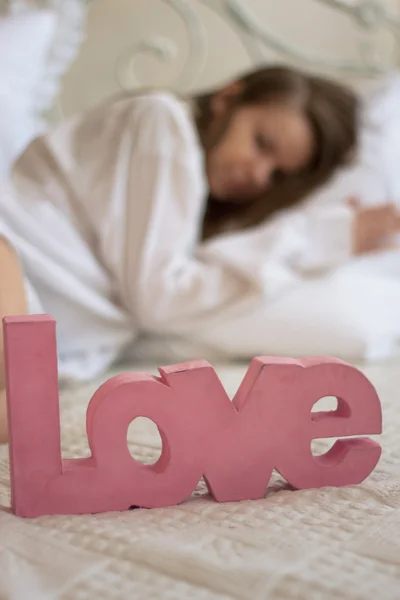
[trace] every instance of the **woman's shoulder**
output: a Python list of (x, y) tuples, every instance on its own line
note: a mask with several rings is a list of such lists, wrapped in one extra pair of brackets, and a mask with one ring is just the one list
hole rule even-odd
[(192, 146), (199, 146), (197, 131), (192, 109), (190, 103), (170, 92), (164, 91), (153, 91), (140, 94), (134, 97), (133, 101), (135, 105), (135, 113), (138, 124), (138, 128), (143, 134), (144, 141), (159, 140), (165, 143), (172, 139), (180, 144)]
[(149, 112), (159, 114), (165, 118), (180, 119), (191, 119), (190, 103), (172, 92), (161, 90), (155, 90), (153, 91), (145, 91), (134, 96), (135, 102), (136, 104)]

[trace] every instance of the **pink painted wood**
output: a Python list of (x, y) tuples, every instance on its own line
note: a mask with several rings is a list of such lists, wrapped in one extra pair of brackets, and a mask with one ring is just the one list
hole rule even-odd
[[(12, 509), (18, 516), (35, 517), (46, 514), (76, 514), (126, 510), (132, 505), (151, 508), (179, 504), (190, 495), (203, 475), (215, 501), (238, 501), (263, 498), (274, 467), (297, 489), (358, 484), (368, 477), (379, 461), (381, 449), (377, 443), (365, 437), (338, 440), (324, 456), (313, 457), (310, 442), (315, 438), (378, 435), (382, 429), (381, 407), (377, 393), (366, 377), (354, 367), (333, 358), (302, 359), (254, 358), (232, 403), (213, 368), (203, 360), (159, 369), (160, 377), (139, 373), (122, 374), (109, 380), (94, 393), (87, 410), (87, 433), (91, 456), (81, 459), (63, 460), (61, 454), (55, 322), (49, 315), (5, 318), (4, 326), (12, 492)], [(127, 446), (127, 431), (131, 421), (140, 416), (148, 417), (158, 425), (163, 444), (161, 457), (155, 465), (145, 466), (133, 459)], [(339, 397), (338, 410), (325, 413), (311, 413), (312, 406), (325, 395)]]

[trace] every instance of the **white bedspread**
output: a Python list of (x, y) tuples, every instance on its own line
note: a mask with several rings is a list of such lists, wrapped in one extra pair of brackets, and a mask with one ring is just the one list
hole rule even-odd
[[(382, 400), (384, 417), (383, 456), (375, 472), (364, 484), (353, 488), (292, 491), (279, 478), (275, 479), (265, 500), (239, 504), (217, 504), (204, 495), (204, 488), (200, 486), (196, 495), (184, 505), (160, 510), (136, 510), (118, 514), (66, 517), (46, 517), (26, 521), (15, 517), (6, 511), (0, 511), (0, 600), (39, 600), (53, 598), (65, 600), (158, 600), (289, 599), (387, 600), (400, 598), (400, 408), (399, 404), (400, 368), (398, 361), (365, 368), (366, 374), (377, 387)], [(70, 456), (81, 456), (87, 449), (84, 430), (84, 414), (93, 386), (62, 393), (63, 450)], [(131, 441), (133, 450), (145, 459), (151, 459), (157, 451), (157, 439), (153, 428), (142, 422)], [(0, 449), (0, 504), (9, 504), (9, 487), (7, 447)], [(219, 373), (229, 393), (234, 393), (247, 367), (232, 367), (219, 368)]]

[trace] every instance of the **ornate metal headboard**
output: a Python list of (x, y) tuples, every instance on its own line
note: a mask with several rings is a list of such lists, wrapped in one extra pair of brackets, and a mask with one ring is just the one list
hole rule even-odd
[(347, 78), (370, 78), (381, 72), (398, 66), (400, 54), (400, 0), (89, 0), (87, 40), (78, 59), (65, 80), (62, 102), (67, 113), (95, 102), (100, 98), (121, 88), (129, 89), (145, 85), (160, 85), (182, 90), (205, 86), (248, 66), (268, 61), (284, 61)]
[[(265, 50), (275, 50), (281, 57), (316, 69), (357, 76), (368, 77), (373, 76), (387, 68), (387, 60), (379, 56), (375, 42), (374, 34), (380, 30), (393, 34), (397, 52), (400, 48), (400, 18), (394, 11), (389, 9), (382, 0), (316, 0), (321, 4), (344, 13), (355, 25), (364, 30), (364, 38), (359, 48), (359, 60), (342, 60), (329, 56), (325, 56), (297, 46), (286, 39), (284, 33), (276, 32), (265, 22), (260, 22), (246, 0), (196, 0), (207, 6), (233, 27), (239, 36), (253, 64), (265, 61)], [(207, 30), (192, 0), (160, 0), (178, 14), (186, 24), (190, 40), (190, 52), (184, 68), (175, 84), (179, 88), (190, 87), (195, 81), (205, 64), (208, 51), (207, 42)], [(118, 60), (117, 77), (121, 87), (130, 87), (141, 84), (134, 75), (134, 60), (140, 52), (151, 52), (162, 60), (169, 61), (177, 55), (178, 48), (171, 38), (157, 34), (141, 40), (124, 50)]]

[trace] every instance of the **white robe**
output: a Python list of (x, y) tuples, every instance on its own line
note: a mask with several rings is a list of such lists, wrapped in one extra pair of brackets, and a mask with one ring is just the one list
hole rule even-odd
[[(326, 206), (309, 205), (286, 211), (252, 231), (225, 235), (205, 244), (199, 244), (199, 234), (207, 190), (203, 156), (189, 106), (169, 94), (157, 93), (144, 96), (122, 96), (66, 122), (30, 145), (16, 164), (12, 182), (0, 193), (0, 231), (12, 242), (20, 256), (33, 302), (30, 312), (48, 312), (57, 320), (57, 328), (61, 375), (80, 379), (89, 378), (105, 369), (135, 341), (139, 332), (163, 335), (177, 334), (213, 344), (213, 330), (230, 319), (251, 314), (256, 308), (271, 306), (316, 273), (323, 274), (347, 262), (351, 255), (352, 218), (350, 209), (338, 203)], [(232, 321), (228, 330), (235, 335)]]

